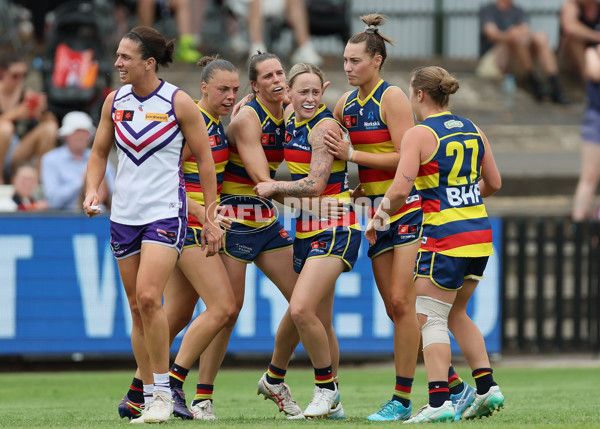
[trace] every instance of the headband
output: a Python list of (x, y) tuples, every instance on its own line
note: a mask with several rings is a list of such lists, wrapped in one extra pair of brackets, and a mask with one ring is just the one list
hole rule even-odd
[(365, 32), (369, 34), (372, 34), (378, 32), (378, 27), (374, 25), (366, 25), (364, 31)]
[(146, 43), (142, 37), (138, 33), (134, 31), (130, 31), (129, 34), (132, 34), (137, 37), (142, 44), (149, 53), (152, 53), (152, 51), (148, 45)]

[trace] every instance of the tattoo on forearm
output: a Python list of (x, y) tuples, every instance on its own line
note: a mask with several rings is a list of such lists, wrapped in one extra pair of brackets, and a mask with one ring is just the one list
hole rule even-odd
[(408, 176), (402, 172), (402, 176), (410, 183), (414, 183), (415, 181), (415, 179)]
[(290, 196), (298, 197), (314, 195), (317, 189), (326, 184), (331, 172), (333, 160), (333, 156), (328, 153), (327, 148), (324, 143), (324, 137), (327, 133), (327, 129), (323, 127), (312, 130), (310, 137), (310, 141), (312, 148), (312, 153), (309, 173), (308, 176), (300, 180), (289, 182), (279, 182), (274, 185), (274, 190)]

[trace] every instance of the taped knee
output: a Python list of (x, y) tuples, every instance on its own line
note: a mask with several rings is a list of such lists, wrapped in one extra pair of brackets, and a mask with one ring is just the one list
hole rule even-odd
[(423, 348), (436, 343), (444, 343), (449, 344), (450, 342), (448, 331), (448, 315), (453, 305), (425, 296), (418, 296), (416, 300), (416, 310), (417, 314), (422, 314), (427, 316), (427, 321), (421, 328), (423, 343)]

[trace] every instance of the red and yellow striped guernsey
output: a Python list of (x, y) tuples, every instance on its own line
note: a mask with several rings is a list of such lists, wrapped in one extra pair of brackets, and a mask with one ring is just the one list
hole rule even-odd
[[(344, 125), (349, 131), (350, 139), (355, 150), (371, 153), (393, 153), (395, 150), (388, 127), (382, 116), (381, 107), (381, 101), (386, 91), (393, 86), (381, 79), (371, 93), (363, 101), (359, 97), (359, 89), (352, 91), (346, 99), (343, 109), (343, 119)], [(396, 170), (384, 170), (358, 165), (359, 179), (367, 195), (371, 201), (369, 216), (372, 217), (385, 193), (393, 181)], [(394, 214), (390, 218), (391, 223), (404, 215), (420, 209), (420, 200), (414, 187), (405, 204)]]
[[(217, 176), (217, 202), (220, 195), (224, 178), (225, 167), (229, 158), (229, 150), (224, 128), (220, 120), (214, 118), (206, 111), (198, 106), (202, 113), (207, 129)], [(198, 169), (195, 157), (192, 154), (188, 159), (183, 162), (183, 171), (187, 195), (199, 204), (204, 205), (204, 198), (199, 178)], [(188, 214), (188, 227), (200, 227), (202, 226), (196, 217)]]
[[(312, 148), (309, 142), (310, 133), (319, 123), (325, 120), (332, 120), (338, 123), (325, 105), (321, 104), (314, 116), (301, 122), (296, 122), (295, 113), (292, 113), (286, 123), (286, 141), (284, 147), (285, 159), (291, 173), (292, 180), (300, 180), (308, 175), (312, 156)], [(353, 209), (349, 206), (350, 211), (339, 219), (320, 219), (305, 211), (301, 213), (296, 222), (296, 237), (301, 238), (311, 237), (325, 230), (338, 226), (344, 226), (356, 229), (360, 229), (356, 219), (356, 215)], [(334, 159), (330, 175), (326, 186), (321, 196), (333, 197), (344, 202), (350, 202), (350, 194), (348, 188), (348, 174), (346, 161)]]
[(421, 164), (415, 185), (422, 199), (423, 218), (423, 240), (420, 251), (430, 251), (457, 257), (475, 257), (488, 256), (493, 253), (491, 225), (480, 192), (478, 182), (480, 178), (482, 161), (485, 155), (485, 147), (479, 131), (471, 121), (465, 118), (456, 116), (447, 111), (427, 118), (419, 126), (429, 129), (436, 137), (438, 144), (437, 149), (429, 159)]
[[(255, 184), (244, 167), (237, 148), (233, 144), (229, 148), (229, 162), (226, 166), (222, 194), (222, 198), (227, 208), (227, 213), (235, 215), (235, 221), (253, 227), (263, 227), (268, 224), (275, 222), (274, 209), (270, 199), (262, 199), (257, 204), (258, 198), (253, 190)], [(276, 170), (284, 159), (283, 148), (285, 129), (283, 118), (277, 120), (270, 111), (256, 98), (242, 107), (253, 110), (257, 117), (262, 129), (261, 142), (269, 167), (271, 179), (275, 177)], [(248, 210), (243, 207), (254, 207), (254, 210)]]

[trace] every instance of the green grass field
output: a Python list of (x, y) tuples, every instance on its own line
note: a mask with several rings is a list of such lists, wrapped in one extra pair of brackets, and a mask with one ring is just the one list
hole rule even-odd
[[(128, 388), (133, 373), (125, 371), (95, 371), (91, 372), (47, 372), (0, 374), (0, 427), (31, 428), (59, 427), (64, 428), (104, 428), (125, 427), (130, 421), (118, 419), (117, 404)], [(277, 413), (275, 404), (256, 395), (256, 385), (261, 373), (260, 369), (222, 370), (217, 378), (214, 401), (218, 422), (205, 422), (173, 420), (168, 423), (170, 427), (194, 427), (198, 426), (244, 428), (263, 428), (267, 425), (282, 427), (388, 427), (399, 423), (373, 423), (366, 421), (365, 417), (376, 410), (379, 404), (390, 398), (394, 387), (394, 371), (389, 364), (380, 366), (342, 367), (340, 371), (340, 390), (347, 417), (346, 421), (287, 421), (282, 413)], [(600, 393), (598, 368), (504, 368), (499, 366), (494, 374), (506, 398), (506, 408), (487, 419), (456, 422), (451, 425), (478, 427), (494, 425), (510, 428), (541, 426), (556, 428), (569, 427), (600, 428)], [(312, 395), (312, 369), (292, 366), (286, 378), (295, 398), (302, 408), (306, 407)], [(413, 388), (413, 412), (426, 403), (427, 398), (424, 368), (419, 367)], [(191, 371), (185, 386), (189, 404), (194, 396), (197, 373)], [(457, 366), (457, 370), (467, 382), (472, 382), (469, 369)]]

